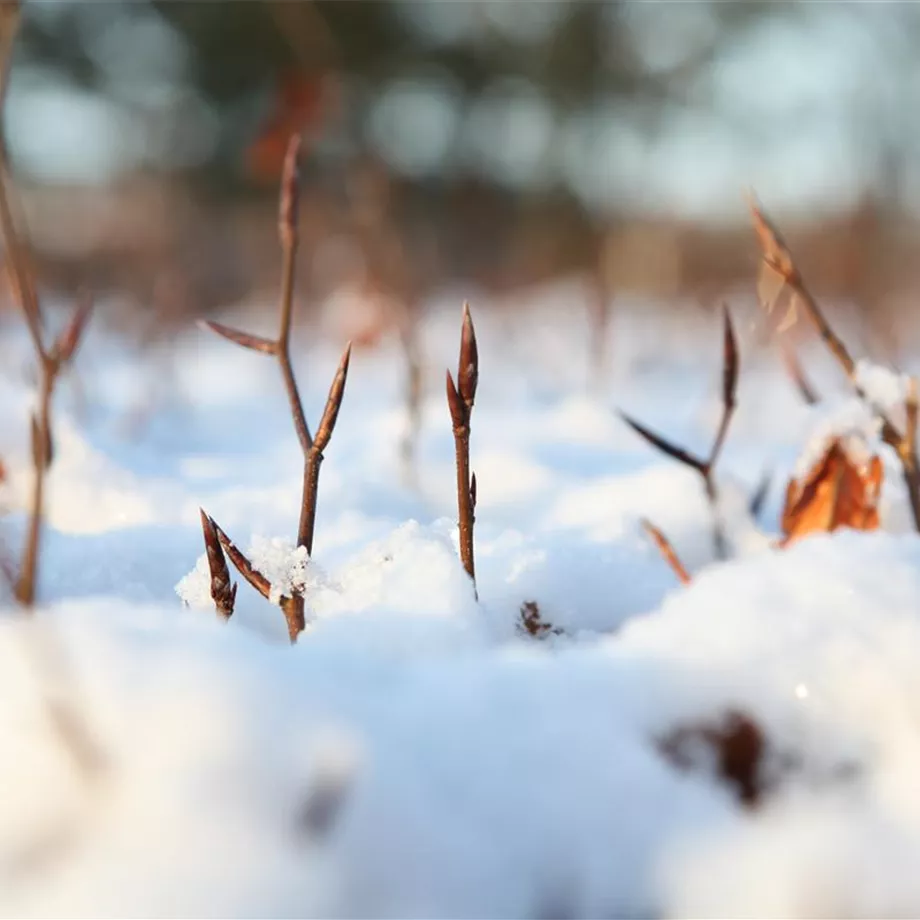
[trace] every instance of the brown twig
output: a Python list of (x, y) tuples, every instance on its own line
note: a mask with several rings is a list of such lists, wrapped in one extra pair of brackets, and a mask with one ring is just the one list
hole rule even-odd
[(660, 451), (697, 471), (702, 478), (707, 498), (711, 506), (714, 519), (713, 538), (717, 558), (726, 558), (728, 554), (727, 541), (718, 507), (718, 493), (714, 475), (714, 469), (722, 448), (735, 410), (738, 373), (738, 351), (731, 318), (727, 307), (723, 307), (724, 326), (723, 336), (722, 415), (708, 458), (701, 458), (678, 446), (673, 444), (624, 413), (620, 413), (622, 419), (638, 434)]
[[(763, 213), (751, 195), (748, 201), (754, 227), (762, 253), (761, 289), (765, 278), (771, 276), (780, 283), (771, 303), (764, 303), (765, 308), (770, 311), (785, 290), (792, 297), (791, 312), (799, 305), (803, 308), (823, 341), (841, 366), (857, 394), (864, 400), (866, 396), (857, 379), (856, 363), (843, 341), (835, 333), (818, 304), (806, 286), (790, 250), (776, 229)], [(907, 422), (904, 432), (900, 431), (881, 407), (873, 405), (872, 409), (882, 423), (881, 439), (893, 449), (899, 458), (916, 528), (920, 532), (920, 463), (917, 455), (915, 422), (911, 422), (911, 412), (916, 413), (916, 395), (913, 387), (907, 397)]]
[(470, 471), (469, 445), (471, 416), (478, 382), (479, 364), (475, 332), (468, 304), (464, 304), (461, 339), (456, 385), (449, 369), (446, 376), (447, 397), (453, 428), (457, 481), (460, 557), (465, 570), (473, 581), (475, 593), (474, 532), (476, 495), (476, 478)]
[[(279, 205), (279, 237), (282, 250), (282, 274), (279, 307), (279, 330), (276, 340), (257, 336), (211, 321), (202, 322), (203, 326), (241, 347), (274, 357), (278, 360), (296, 433), (304, 458), (301, 503), (296, 545), (305, 547), (308, 555), (312, 555), (320, 469), (324, 457), (323, 452), (332, 436), (345, 390), (352, 344), (346, 346), (330, 388), (325, 408), (314, 439), (307, 422), (290, 357), (290, 337), (292, 322), (295, 267), (298, 242), (297, 224), (299, 191), (298, 165), (301, 143), (300, 135), (293, 135), (287, 147)], [(214, 526), (219, 542), (243, 578), (267, 599), (270, 595), (270, 585), (214, 522), (208, 518)], [(282, 597), (280, 602), (292, 643), (305, 627), (304, 602), (302, 595), (296, 594), (292, 597)]]
[(202, 528), (210, 574), (210, 592), (218, 614), (225, 620), (229, 619), (234, 611), (237, 586), (232, 581), (220, 541), (215, 522), (200, 508)]
[(682, 585), (691, 583), (691, 577), (678, 556), (673, 546), (661, 530), (643, 517), (641, 524), (655, 544), (662, 556), (674, 572)]

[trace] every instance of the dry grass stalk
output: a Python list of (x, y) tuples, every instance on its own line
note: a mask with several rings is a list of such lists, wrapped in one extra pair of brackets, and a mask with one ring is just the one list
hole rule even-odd
[(674, 572), (681, 583), (685, 585), (691, 583), (691, 577), (678, 556), (673, 546), (661, 530), (646, 519), (642, 519), (641, 524), (655, 544), (662, 556)]
[(697, 471), (703, 480), (705, 491), (713, 513), (713, 539), (717, 558), (724, 559), (728, 554), (728, 546), (718, 507), (718, 493), (714, 475), (714, 468), (721, 452), (736, 405), (736, 397), (738, 373), (738, 351), (731, 318), (727, 308), (723, 306), (724, 327), (723, 336), (722, 413), (719, 426), (709, 454), (706, 458), (700, 458), (665, 439), (621, 411), (621, 417), (632, 429), (660, 451)]
[[(749, 204), (755, 231), (762, 251), (762, 263), (758, 289), (762, 303), (768, 312), (772, 311), (784, 293), (789, 294), (789, 313), (781, 325), (786, 325), (793, 321), (799, 306), (805, 311), (821, 338), (844, 371), (859, 396), (865, 396), (856, 378), (856, 363), (846, 346), (833, 330), (820, 307), (806, 286), (788, 246), (754, 200), (750, 197)], [(902, 433), (885, 412), (875, 405), (873, 409), (881, 421), (883, 441), (894, 449), (900, 462), (916, 529), (920, 532), (920, 472), (916, 444), (916, 388), (913, 384), (907, 398), (907, 423)]]
[(471, 415), (474, 404), (479, 372), (478, 351), (474, 328), (468, 304), (464, 304), (461, 339), (456, 385), (449, 369), (446, 376), (447, 399), (452, 422), (455, 445), (459, 526), (459, 544), (461, 560), (465, 570), (473, 581), (475, 593), (474, 531), (476, 496), (476, 484), (475, 475), (471, 475), (469, 449)]
[[(279, 331), (276, 340), (257, 336), (214, 322), (203, 322), (203, 326), (242, 347), (276, 358), (279, 364), (296, 432), (304, 458), (302, 495), (296, 546), (302, 546), (312, 555), (320, 469), (326, 448), (334, 431), (346, 384), (352, 344), (346, 346), (330, 388), (325, 408), (315, 435), (310, 434), (290, 357), (290, 337), (293, 314), (294, 277), (298, 239), (297, 225), (299, 190), (299, 158), (301, 143), (300, 135), (293, 135), (288, 145), (282, 181), (279, 208), (279, 237), (283, 255)], [(207, 517), (220, 544), (243, 578), (267, 599), (270, 594), (270, 586), (215, 522)], [(304, 601), (302, 595), (282, 598), (280, 603), (292, 643), (305, 628)], [(212, 567), (212, 593), (214, 588), (214, 571)]]

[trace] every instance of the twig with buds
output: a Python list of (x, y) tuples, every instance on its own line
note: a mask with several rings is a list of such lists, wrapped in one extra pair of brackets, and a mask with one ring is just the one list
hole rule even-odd
[[(297, 226), (299, 187), (298, 167), (301, 139), (296, 135), (291, 138), (286, 154), (279, 206), (279, 234), (283, 257), (279, 333), (276, 339), (260, 337), (214, 322), (203, 322), (205, 327), (240, 346), (276, 358), (279, 364), (296, 432), (304, 457), (303, 481), (297, 543), (312, 555), (320, 469), (326, 448), (334, 431), (346, 384), (352, 344), (346, 346), (330, 388), (324, 411), (315, 435), (309, 431), (290, 357), (290, 335), (292, 322), (295, 264), (298, 241)], [(270, 585), (209, 516), (202, 512), (202, 520), (211, 573), (211, 592), (219, 613), (226, 618), (232, 614), (235, 590), (230, 588), (223, 555), (217, 551), (222, 547), (244, 579), (266, 598), (270, 596)], [(290, 639), (293, 643), (305, 627), (304, 596), (295, 593), (294, 597), (282, 597), (280, 604), (287, 622)]]
[(448, 369), (446, 377), (447, 399), (452, 422), (455, 445), (459, 527), (459, 545), (461, 560), (464, 568), (473, 581), (475, 590), (474, 529), (476, 497), (476, 476), (471, 474), (469, 448), (471, 416), (478, 382), (479, 365), (477, 342), (468, 304), (464, 304), (461, 340), (456, 384)]

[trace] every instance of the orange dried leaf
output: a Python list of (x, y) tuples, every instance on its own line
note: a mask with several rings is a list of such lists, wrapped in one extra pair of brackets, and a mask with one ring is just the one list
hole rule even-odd
[(873, 456), (867, 464), (861, 465), (850, 457), (839, 439), (835, 439), (830, 444), (818, 462), (802, 480), (793, 479), (788, 486), (781, 524), (784, 536), (781, 545), (785, 546), (811, 533), (828, 532), (844, 527), (861, 530), (873, 530), (879, 527), (878, 503), (883, 477), (883, 466), (878, 456)]

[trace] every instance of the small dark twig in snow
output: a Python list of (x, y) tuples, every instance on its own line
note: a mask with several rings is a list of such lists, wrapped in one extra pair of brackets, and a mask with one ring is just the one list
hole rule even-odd
[(738, 374), (738, 350), (731, 318), (727, 307), (723, 306), (723, 341), (722, 414), (715, 438), (708, 457), (700, 458), (660, 436), (626, 414), (620, 412), (621, 418), (638, 434), (660, 451), (697, 471), (703, 480), (705, 492), (713, 513), (713, 539), (717, 558), (722, 559), (728, 557), (728, 545), (718, 505), (718, 492), (714, 476), (714, 469), (720, 454), (737, 404), (736, 397)]

